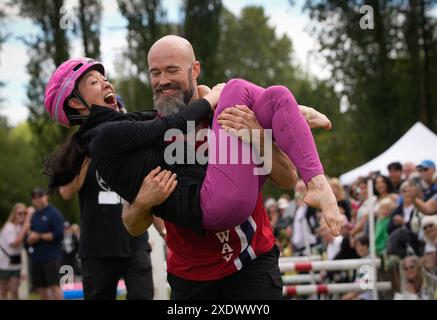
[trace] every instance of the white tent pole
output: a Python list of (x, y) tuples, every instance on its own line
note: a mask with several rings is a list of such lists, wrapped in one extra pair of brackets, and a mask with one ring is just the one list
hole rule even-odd
[[(375, 214), (374, 210), (375, 206), (375, 203), (372, 203), (371, 210), (370, 208), (368, 216), (369, 228), (369, 236), (370, 254), (372, 262), (372, 275), (370, 275), (370, 280), (372, 291), (372, 296), (373, 300), (378, 300), (378, 293), (376, 284), (377, 282), (377, 270), (375, 262), (376, 260), (375, 236), (375, 223), (374, 218)], [(369, 179), (367, 183), (368, 199), (374, 196), (373, 187), (373, 180)]]

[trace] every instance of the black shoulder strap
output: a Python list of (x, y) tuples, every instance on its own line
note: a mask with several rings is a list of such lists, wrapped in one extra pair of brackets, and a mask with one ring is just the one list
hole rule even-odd
[(8, 253), (7, 252), (1, 245), (0, 248), (4, 253), (4, 254), (10, 258), (12, 256)]

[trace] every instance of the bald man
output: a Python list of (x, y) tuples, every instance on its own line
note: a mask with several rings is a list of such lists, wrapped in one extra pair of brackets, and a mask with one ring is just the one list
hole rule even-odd
[[(166, 222), (167, 235), (166, 240), (169, 251), (167, 261), (168, 281), (172, 289), (171, 294), (173, 299), (280, 299), (282, 295), (282, 282), (278, 264), (279, 252), (270, 225), (269, 219), (263, 205), (261, 194), (259, 194), (257, 204), (250, 217), (242, 224), (230, 229), (217, 232), (207, 230), (205, 236), (200, 236), (191, 230)], [(165, 115), (176, 112), (190, 101), (199, 98), (206, 88), (202, 87), (198, 90), (197, 79), (201, 71), (200, 63), (196, 60), (193, 48), (187, 40), (180, 37), (171, 35), (161, 38), (150, 49), (148, 56), (150, 79), (153, 90), (155, 107), (160, 113)], [(289, 189), (295, 184), (290, 174), (293, 167), (289, 159), (274, 145), (272, 171), (269, 177), (281, 187)], [(150, 190), (159, 190), (159, 181), (150, 181), (143, 185), (134, 203), (125, 207), (124, 218), (137, 217), (145, 214), (150, 206), (152, 196)], [(314, 126), (330, 127), (329, 119), (319, 114), (308, 112), (305, 118)], [(253, 113), (249, 113), (245, 126), (248, 130), (261, 128)], [(216, 186), (221, 188), (226, 186)]]
[[(151, 48), (148, 55), (150, 79), (154, 94), (153, 98), (155, 108), (163, 114), (172, 114), (192, 100), (200, 98), (197, 89), (197, 79), (200, 74), (200, 63), (196, 61), (193, 49), (190, 43), (185, 39), (175, 36), (166, 36), (155, 43)], [(153, 60), (153, 64), (149, 63)]]

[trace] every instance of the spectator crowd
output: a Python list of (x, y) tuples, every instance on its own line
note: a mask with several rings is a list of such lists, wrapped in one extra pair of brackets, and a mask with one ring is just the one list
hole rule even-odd
[[(374, 241), (376, 255), (381, 261), (381, 265), (377, 270), (377, 281), (389, 281), (392, 289), (379, 292), (379, 299), (437, 299), (437, 270), (436, 266), (437, 236), (437, 178), (435, 162), (431, 160), (425, 160), (418, 164), (394, 162), (387, 165), (388, 175), (384, 175), (379, 172), (369, 172), (368, 176), (360, 177), (350, 185), (342, 185), (338, 178), (332, 177), (329, 181), (337, 200), (339, 209), (344, 217), (341, 236), (333, 237), (328, 227), (318, 211), (306, 205), (304, 201), (306, 186), (300, 179), (295, 188), (293, 198), (288, 194), (283, 194), (277, 199), (268, 196), (264, 201), (282, 257), (321, 255), (323, 260), (336, 260), (370, 258), (369, 217), (372, 211), (374, 218)], [(358, 281), (359, 276), (355, 270), (350, 271), (322, 272), (323, 283), (341, 283)], [(352, 292), (328, 298), (349, 299), (371, 299), (371, 294)]]

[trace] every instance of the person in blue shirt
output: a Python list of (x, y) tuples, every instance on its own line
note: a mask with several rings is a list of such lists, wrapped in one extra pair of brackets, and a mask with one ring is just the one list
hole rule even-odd
[(27, 239), (28, 250), (31, 255), (31, 273), (33, 289), (38, 293), (43, 300), (63, 300), (63, 293), (60, 287), (60, 262), (62, 255), (62, 243), (64, 227), (64, 220), (63, 216), (58, 209), (49, 204), (47, 192), (43, 189), (38, 187), (33, 190), (31, 194), (32, 198), (32, 203), (36, 210), (31, 218), (30, 229)]

